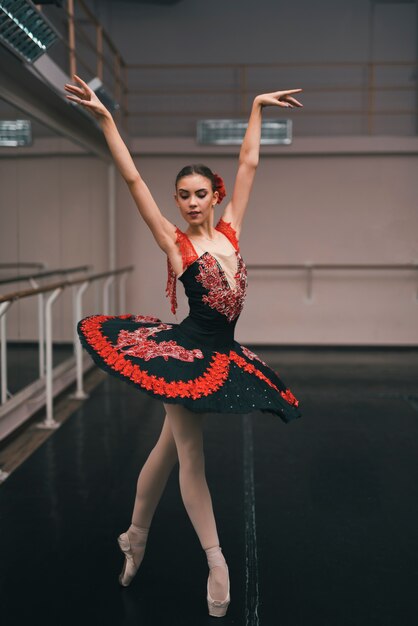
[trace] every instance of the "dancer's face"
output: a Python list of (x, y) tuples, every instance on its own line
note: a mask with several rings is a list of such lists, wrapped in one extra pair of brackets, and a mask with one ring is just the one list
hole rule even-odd
[(205, 177), (199, 174), (193, 174), (184, 177), (179, 180), (177, 184), (177, 191), (175, 195), (175, 199), (178, 206), (184, 219), (190, 224), (196, 225), (205, 222), (210, 216), (217, 201), (218, 195), (217, 191), (213, 192), (211, 181)]

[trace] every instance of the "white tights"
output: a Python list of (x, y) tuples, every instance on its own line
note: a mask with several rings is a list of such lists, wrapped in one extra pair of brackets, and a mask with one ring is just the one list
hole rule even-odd
[[(204, 551), (219, 545), (219, 541), (211, 498), (206, 479), (202, 429), (204, 414), (195, 413), (178, 404), (164, 404), (166, 415), (161, 433), (157, 443), (151, 452), (138, 477), (137, 489), (132, 519), (132, 525), (128, 532), (135, 539), (135, 529), (149, 529), (154, 513), (174, 465), (179, 461), (179, 481), (182, 500)], [(216, 566), (210, 571), (211, 596), (216, 599), (224, 600), (227, 575), (225, 568)]]

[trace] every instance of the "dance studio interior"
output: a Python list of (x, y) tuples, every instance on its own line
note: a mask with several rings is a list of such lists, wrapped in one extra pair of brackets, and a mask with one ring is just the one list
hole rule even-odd
[[(173, 429), (177, 455), (152, 520), (146, 551), (133, 582), (125, 587), (119, 575), (126, 562), (116, 539), (129, 526), (140, 473), (170, 416), (161, 390), (184, 388), (176, 408), (200, 411), (206, 476), (222, 551), (229, 565), (230, 607), (218, 622), (238, 626), (411, 626), (417, 623), (418, 555), (418, 45), (418, 0), (240, 0), (0, 0), (0, 586), (1, 626), (206, 626), (222, 615), (206, 610), (208, 569), (201, 538), (182, 491), (180, 448)], [(235, 290), (221, 263), (207, 252), (192, 263), (195, 269), (211, 259), (224, 286), (225, 307), (238, 315), (247, 282), (245, 304), (235, 329), (233, 352), (212, 352), (215, 374), (239, 380), (225, 411), (204, 409), (222, 392), (208, 388), (209, 370), (203, 370), (203, 343), (178, 345), (172, 338), (196, 302), (185, 293), (178, 270), (176, 311), (168, 257), (158, 244), (114, 155), (102, 119), (78, 99), (83, 88), (109, 112), (106, 122), (118, 131), (152, 197), (149, 205), (184, 233), (188, 226), (180, 210), (176, 174), (189, 164), (204, 164), (225, 181), (226, 197), (212, 210), (212, 234), (224, 238), (214, 227), (228, 205), (237, 210), (239, 172), (257, 98), (269, 93), (276, 105), (258, 104), (259, 160), (237, 246), (229, 235), (238, 259)], [(126, 351), (105, 326), (105, 322), (136, 329), (136, 345)], [(229, 326), (209, 288), (200, 305)], [(94, 350), (80, 340), (79, 320), (88, 320)], [(204, 175), (187, 174), (180, 181), (204, 179), (216, 205), (216, 193)], [(140, 341), (161, 351), (139, 357)], [(250, 400), (265, 388), (268, 406)], [(285, 418), (279, 407), (288, 403), (297, 419)], [(193, 270), (186, 266), (184, 282), (190, 290)], [(302, 106), (285, 104), (288, 89)], [(177, 352), (161, 352), (164, 343), (177, 347)], [(188, 214), (190, 236), (199, 232)]]

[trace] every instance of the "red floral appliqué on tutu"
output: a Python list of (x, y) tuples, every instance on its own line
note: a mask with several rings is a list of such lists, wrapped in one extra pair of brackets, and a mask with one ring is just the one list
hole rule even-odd
[(280, 390), (274, 383), (252, 364), (246, 362), (244, 358), (240, 356), (234, 351), (230, 351), (230, 359), (236, 363), (240, 367), (245, 371), (253, 374), (266, 383), (272, 388), (279, 392), (282, 398), (287, 401), (290, 405), (298, 406), (299, 402), (292, 393), (289, 389), (284, 390)]
[[(104, 361), (106, 365), (146, 390), (170, 398), (182, 397), (196, 399), (215, 393), (225, 382), (228, 377), (229, 367), (229, 360), (228, 355), (216, 352), (212, 355), (211, 361), (205, 372), (196, 378), (190, 380), (166, 381), (163, 377), (150, 374), (138, 365), (125, 358), (124, 354), (117, 351), (115, 347), (102, 332), (102, 324), (110, 319), (115, 319), (115, 316), (95, 315), (84, 319), (81, 324), (81, 330), (86, 341)], [(120, 319), (127, 319), (133, 316), (127, 315), (116, 316)]]
[(231, 321), (238, 317), (242, 310), (245, 298), (247, 285), (247, 275), (245, 266), (240, 255), (237, 251), (237, 271), (234, 277), (236, 285), (234, 289), (230, 287), (222, 269), (215, 258), (209, 253), (205, 253), (198, 259), (199, 269), (196, 280), (202, 284), (204, 288), (208, 289), (209, 293), (202, 296), (202, 300), (211, 307), (227, 317), (228, 321)]
[(133, 331), (121, 330), (118, 335), (118, 339), (115, 348), (123, 352), (124, 354), (144, 359), (146, 361), (161, 356), (167, 361), (169, 357), (178, 359), (184, 361), (192, 362), (196, 358), (201, 359), (205, 357), (200, 349), (195, 349), (189, 350), (177, 344), (174, 340), (164, 341), (158, 343), (147, 338), (155, 335), (159, 332), (171, 329), (173, 325), (161, 323), (157, 326), (140, 328)]
[(242, 350), (244, 354), (248, 359), (252, 360), (256, 359), (257, 360), (267, 367), (268, 367), (266, 363), (257, 355), (251, 351), (246, 347), (242, 345), (241, 346)]
[[(125, 351), (118, 351), (116, 347), (102, 331), (102, 323), (112, 319), (133, 319), (131, 314), (117, 316), (97, 315), (86, 318), (82, 321), (80, 329), (86, 342), (101, 358), (107, 366), (146, 390), (167, 398), (174, 398), (179, 397), (196, 399), (213, 394), (223, 386), (227, 380), (231, 361), (239, 366), (242, 370), (255, 376), (277, 391), (290, 405), (298, 406), (299, 403), (289, 389), (281, 390), (251, 363), (232, 350), (227, 354), (214, 352), (207, 368), (204, 373), (194, 379), (166, 381), (163, 377), (150, 374), (139, 365), (126, 358)], [(151, 328), (151, 334), (164, 329), (159, 326)], [(119, 345), (123, 346), (123, 334)], [(161, 323), (165, 328), (172, 325)], [(133, 346), (132, 341), (126, 345)]]
[(158, 318), (153, 316), (145, 315), (134, 315), (133, 317), (132, 315), (134, 323), (135, 322), (154, 323), (159, 323), (162, 321)]

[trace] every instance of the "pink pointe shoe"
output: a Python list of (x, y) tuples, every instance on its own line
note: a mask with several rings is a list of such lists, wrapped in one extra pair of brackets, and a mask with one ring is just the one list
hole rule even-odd
[(123, 568), (119, 576), (119, 584), (125, 587), (129, 586), (137, 572), (142, 561), (144, 555), (148, 534), (148, 529), (143, 529), (135, 526), (132, 531), (132, 525), (129, 530), (131, 533), (131, 539), (127, 532), (121, 534), (117, 540), (120, 548), (125, 557)]
[(209, 568), (211, 570), (215, 567), (220, 566), (226, 568), (228, 578), (227, 587), (227, 595), (223, 601), (215, 600), (211, 597), (209, 588), (210, 572), (207, 584), (207, 600), (209, 615), (215, 617), (221, 617), (225, 616), (230, 602), (230, 592), (229, 571), (220, 547), (218, 546), (206, 550), (206, 551)]

